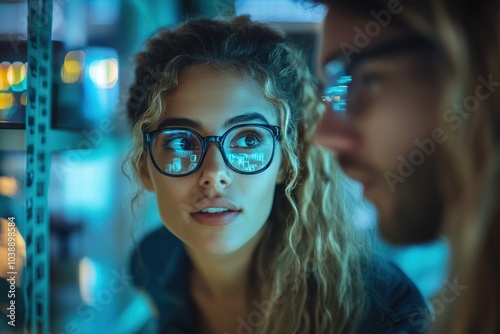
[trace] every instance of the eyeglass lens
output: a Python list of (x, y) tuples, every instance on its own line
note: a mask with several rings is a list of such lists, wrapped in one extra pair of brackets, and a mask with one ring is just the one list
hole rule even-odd
[(338, 61), (331, 61), (326, 65), (325, 69), (327, 80), (327, 85), (322, 98), (323, 101), (331, 104), (333, 110), (341, 114), (345, 113), (347, 106), (349, 85), (353, 78), (348, 74), (344, 66), (345, 65)]

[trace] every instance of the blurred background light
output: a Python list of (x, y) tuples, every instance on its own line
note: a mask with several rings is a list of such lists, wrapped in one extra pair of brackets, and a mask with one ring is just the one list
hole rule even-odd
[(237, 15), (241, 15), (245, 14), (250, 15), (253, 20), (268, 22), (321, 22), (326, 12), (325, 6), (307, 4), (294, 0), (271, 0), (267, 1), (257, 0), (235, 0), (235, 11)]
[(72, 84), (80, 80), (84, 62), (85, 55), (83, 51), (80, 50), (76, 51), (69, 51), (66, 55), (64, 59), (63, 65), (61, 69), (61, 78), (63, 82), (68, 84)]
[(2, 195), (12, 197), (16, 194), (18, 187), (16, 179), (13, 177), (1, 176), (0, 179), (0, 195)]
[(89, 70), (89, 74), (91, 79), (98, 87), (103, 88), (110, 88), (114, 87), (118, 79), (118, 63), (117, 59), (109, 58), (110, 59), (99, 60), (93, 61), (90, 65)]
[(0, 63), (0, 91), (3, 90), (9, 90), (10, 88), (10, 84), (8, 78), (8, 71), (10, 67), (11, 64), (8, 62), (4, 62)]
[(12, 93), (8, 92), (9, 93), (1, 92), (0, 93), (0, 110), (4, 110), (12, 108), (12, 107), (14, 104), (14, 96)]
[(85, 48), (85, 60), (83, 86), (84, 91), (83, 106), (83, 114), (89, 122), (98, 122), (105, 118), (111, 117), (116, 111), (116, 107), (119, 102), (119, 60), (117, 50), (113, 48), (97, 47)]
[(120, 83), (118, 51), (114, 48), (93, 46), (64, 52), (60, 57), (57, 77), (58, 81), (57, 94), (58, 101), (54, 124), (56, 128), (60, 127), (78, 129), (83, 128), (90, 129), (95, 127), (105, 118), (113, 117), (119, 102), (119, 91)]
[(20, 92), (26, 89), (27, 84), (27, 63), (26, 65), (21, 62), (13, 62), (9, 67), (7, 71), (7, 79), (9, 84), (12, 91), (16, 92)]
[(25, 90), (24, 93), (23, 91), (20, 97), (20, 101), (21, 105), (26, 106), (27, 104), (27, 94)]
[[(26, 104), (27, 74), (28, 64), (20, 61), (13, 61), (13, 59), (20, 57), (16, 55), (13, 57), (7, 57), (8, 61), (4, 61), (0, 63), (0, 120), (5, 121), (24, 120), (24, 114), (19, 114), (20, 109), (25, 109), (21, 106), (23, 100), (22, 95), (24, 92), (24, 107)], [(17, 112), (19, 115), (15, 116)]]
[(100, 270), (99, 265), (94, 261), (87, 257), (85, 257), (80, 260), (79, 265), (79, 274), (80, 292), (83, 303), (90, 305), (96, 300), (94, 294), (97, 289), (98, 277)]
[(7, 73), (7, 78), (10, 84), (13, 85), (17, 85), (21, 83), (26, 77), (26, 69), (23, 63), (19, 62), (13, 62), (9, 67)]

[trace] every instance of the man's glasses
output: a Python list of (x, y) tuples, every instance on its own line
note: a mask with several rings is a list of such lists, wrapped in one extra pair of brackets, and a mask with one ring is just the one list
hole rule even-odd
[(276, 140), (281, 140), (281, 134), (280, 127), (263, 124), (240, 124), (229, 129), (221, 136), (210, 136), (204, 137), (192, 129), (184, 128), (166, 128), (153, 131), (144, 134), (144, 139), (149, 151), (153, 164), (159, 172), (167, 176), (176, 177), (186, 176), (195, 172), (201, 165), (206, 154), (208, 143), (213, 142), (218, 144), (224, 160), (227, 166), (234, 171), (241, 174), (254, 174), (262, 172), (271, 164), (274, 154)]
[(361, 82), (363, 86), (372, 87), (376, 78), (369, 76), (361, 76), (355, 75), (356, 69), (360, 64), (368, 60), (403, 54), (410, 55), (419, 52), (424, 52), (427, 54), (432, 54), (437, 61), (442, 57), (442, 51), (434, 42), (423, 36), (415, 35), (387, 41), (379, 45), (350, 56), (349, 62), (338, 59), (334, 59), (328, 62), (325, 66), (325, 88), (320, 98), (326, 103), (330, 105), (333, 111), (340, 115), (345, 116), (356, 103), (355, 88)]
[(333, 60), (328, 63), (325, 67), (326, 81), (326, 87), (321, 97), (323, 101), (331, 105), (332, 109), (340, 114), (345, 114), (347, 108), (347, 104), (349, 100), (349, 85), (352, 80), (352, 76), (348, 74), (345, 65), (339, 61)]

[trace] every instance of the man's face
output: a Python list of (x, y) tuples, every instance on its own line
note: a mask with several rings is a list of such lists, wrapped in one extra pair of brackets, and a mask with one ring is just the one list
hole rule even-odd
[[(325, 87), (324, 98), (329, 107), (318, 128), (315, 141), (334, 151), (345, 173), (363, 184), (364, 194), (378, 209), (380, 230), (385, 239), (393, 243), (408, 243), (428, 241), (436, 237), (439, 232), (439, 224), (442, 214), (442, 202), (437, 190), (436, 156), (440, 146), (446, 139), (446, 134), (439, 128), (438, 115), (441, 86), (437, 73), (437, 58), (430, 45), (423, 40), (376, 19), (370, 12), (364, 15), (330, 7), (324, 23), (320, 59)], [(403, 7), (385, 11), (385, 23), (389, 21), (390, 15), (401, 15)]]

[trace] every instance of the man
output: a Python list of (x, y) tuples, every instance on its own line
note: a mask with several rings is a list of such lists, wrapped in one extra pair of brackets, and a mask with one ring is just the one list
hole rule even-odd
[(500, 276), (500, 264), (493, 256), (499, 251), (499, 194), (500, 138), (500, 3), (492, 1), (483, 1), (460, 3), (441, 0), (415, 1), (390, 1), (331, 0), (323, 2), (328, 10), (324, 21), (319, 62), (325, 89), (321, 95), (328, 108), (317, 129), (317, 142), (333, 150), (346, 174), (362, 183), (365, 197), (373, 202), (379, 212), (379, 226), (382, 236), (391, 243), (402, 244), (430, 241), (443, 234), (450, 239), (453, 257), (449, 281), (458, 281), (465, 292), (456, 300), (446, 296), (448, 302), (438, 316), (437, 333), (495, 333), (500, 331), (499, 311), (500, 291), (497, 286)]

